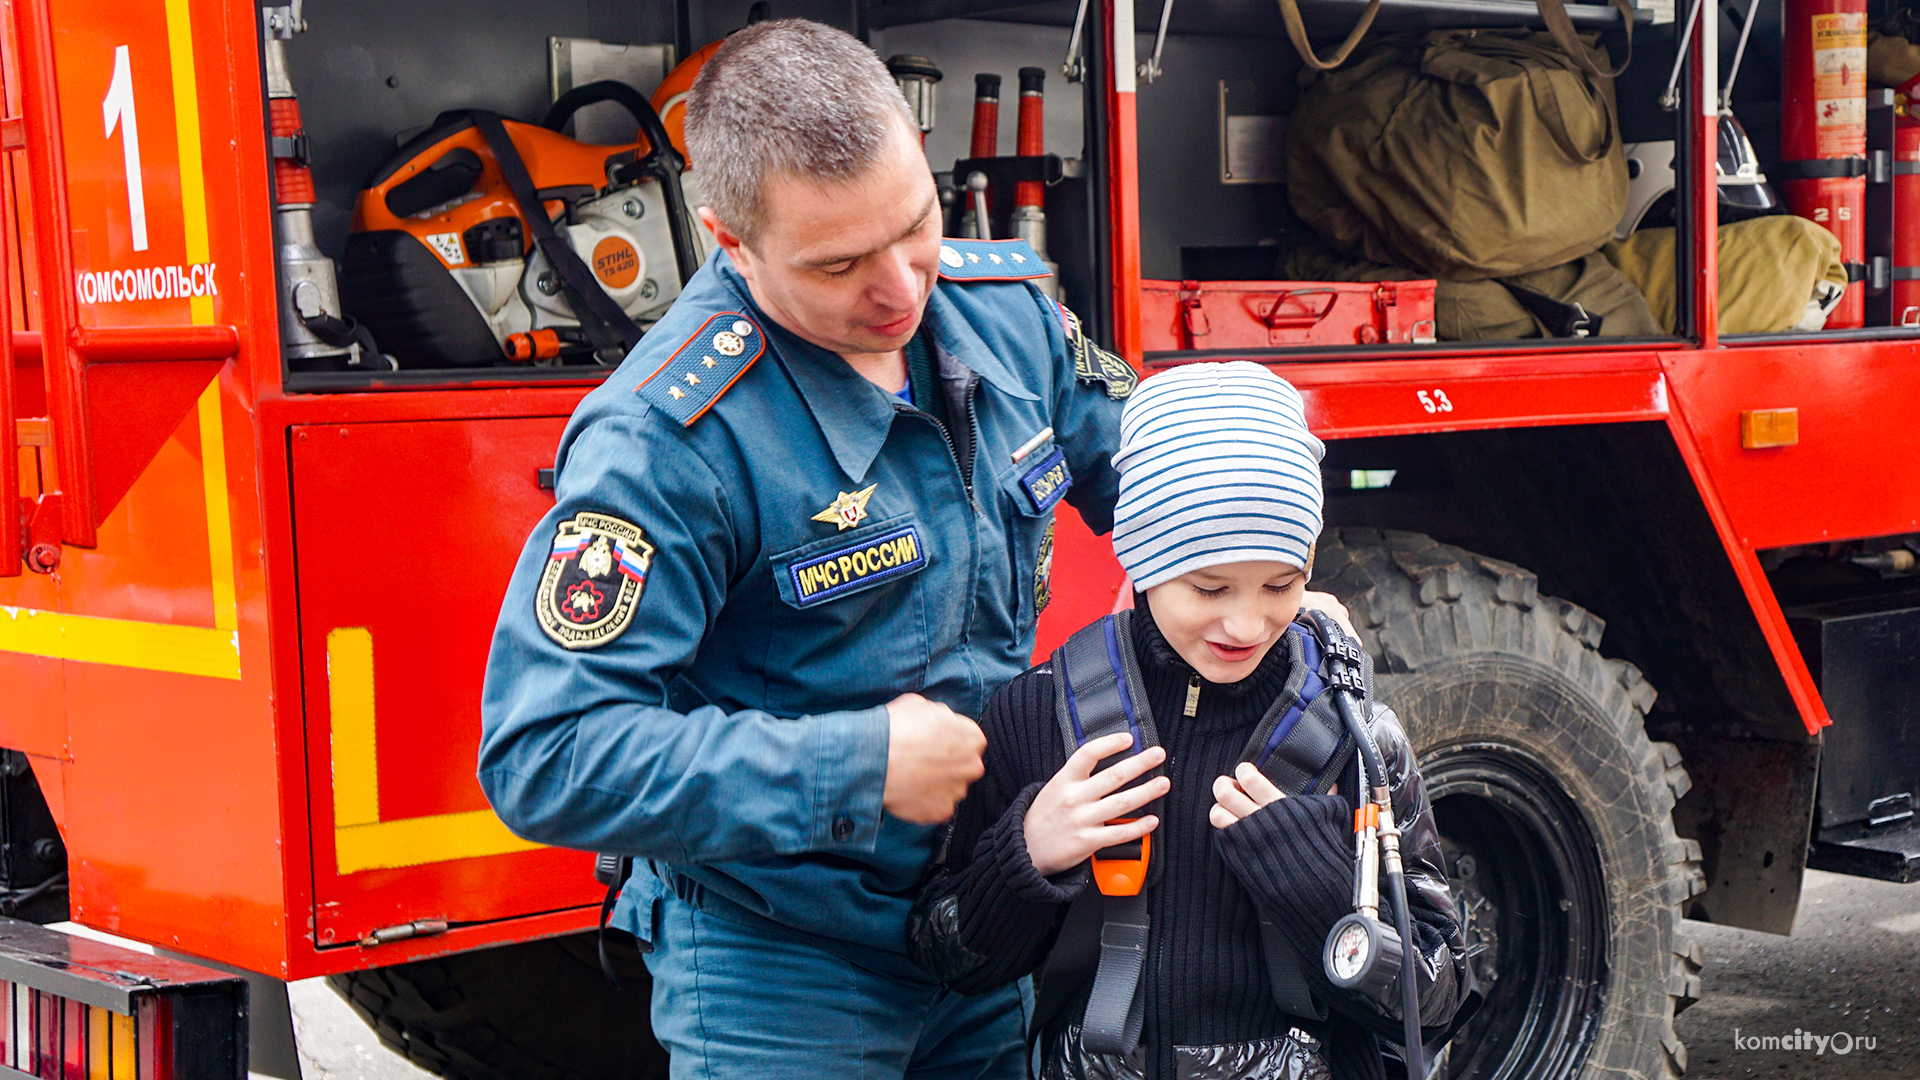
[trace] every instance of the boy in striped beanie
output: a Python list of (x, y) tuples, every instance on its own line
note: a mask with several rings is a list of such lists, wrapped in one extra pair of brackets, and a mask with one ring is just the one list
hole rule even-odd
[[(955, 989), (974, 994), (1047, 968), (1040, 997), (1064, 1003), (1035, 1019), (1042, 1078), (1091, 1077), (1383, 1076), (1378, 1036), (1399, 1041), (1398, 1000), (1375, 1000), (1335, 988), (1322, 969), (1322, 945), (1333, 924), (1353, 910), (1352, 766), (1331, 790), (1282, 791), (1254, 765), (1253, 732), (1273, 710), (1299, 698), (1321, 662), (1296, 621), (1322, 523), (1321, 442), (1307, 430), (1299, 392), (1259, 364), (1236, 362), (1185, 365), (1141, 383), (1123, 410), (1114, 545), (1138, 591), (1132, 615), (1111, 622), (1107, 652), (1126, 652), (1139, 677), (1130, 707), (1149, 716), (1160, 744), (1128, 756), (1129, 733), (1087, 738), (1069, 753), (1060, 712), (1073, 691), (1057, 689), (1055, 664), (1031, 668), (994, 696), (980, 722), (988, 740), (985, 771), (955, 816), (946, 857), (922, 897), (910, 947), (924, 968)], [(1137, 1045), (1124, 1054), (1083, 1036), (1093, 973), (1048, 957), (1057, 938), (1069, 956), (1067, 911), (1081, 898), (1108, 905), (1090, 880), (1091, 856), (1151, 836), (1150, 859), (1163, 865), (1144, 891), (1148, 931), (1133, 1008), (1141, 1010)], [(1472, 984), (1432, 819), (1408, 741), (1390, 710), (1368, 700), (1369, 728), (1380, 751), (1403, 840), (1414, 937), (1405, 964), (1416, 976), (1422, 1024), (1438, 1035)], [(1315, 1008), (1282, 1010), (1278, 979), (1301, 981)], [(1268, 924), (1281, 957), (1272, 962), (1260, 924)]]

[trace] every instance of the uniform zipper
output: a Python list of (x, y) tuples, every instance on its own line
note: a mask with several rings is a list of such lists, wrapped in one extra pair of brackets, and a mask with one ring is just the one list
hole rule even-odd
[(979, 438), (974, 397), (980, 380), (978, 374), (969, 376), (965, 390), (966, 406), (966, 420), (969, 431), (972, 435), (970, 461), (964, 464), (959, 460), (958, 452), (951, 431), (939, 418), (915, 405), (900, 402), (896, 407), (926, 419), (934, 425), (941, 435), (950, 457), (962, 477), (964, 488), (971, 504), (974, 494), (972, 481), (973, 465), (977, 463)]

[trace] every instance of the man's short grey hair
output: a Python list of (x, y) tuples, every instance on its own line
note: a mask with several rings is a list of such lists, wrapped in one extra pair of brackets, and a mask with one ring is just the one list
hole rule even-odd
[(751, 25), (731, 35), (702, 68), (689, 92), (685, 124), (688, 151), (701, 191), (717, 218), (744, 241), (753, 244), (765, 225), (764, 193), (767, 177), (781, 173), (824, 182), (856, 178), (878, 162), (890, 139), (915, 129), (907, 105), (895, 81), (875, 53), (850, 34), (816, 22), (786, 18)]

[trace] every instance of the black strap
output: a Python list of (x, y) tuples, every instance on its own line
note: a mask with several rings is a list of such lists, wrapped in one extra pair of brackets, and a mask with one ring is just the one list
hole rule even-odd
[(1603, 315), (1588, 312), (1577, 302), (1564, 302), (1537, 290), (1502, 280), (1501, 282), (1521, 305), (1536, 319), (1551, 336), (1559, 338), (1573, 338), (1598, 336), (1604, 321)]
[[(1135, 743), (1125, 754), (1138, 753), (1160, 743), (1131, 646), (1131, 610), (1108, 617), (1073, 635), (1053, 654), (1057, 715), (1069, 753), (1088, 741), (1119, 731), (1132, 731)], [(1131, 896), (1100, 896), (1099, 950), (1092, 989), (1082, 1023), (1082, 1042), (1095, 1052), (1126, 1055), (1136, 1049), (1143, 1019), (1144, 996), (1140, 985), (1148, 938), (1147, 899), (1145, 890)], [(1139, 859), (1140, 845), (1132, 844), (1103, 850), (1096, 858)], [(1151, 860), (1147, 869), (1149, 882), (1156, 879), (1161, 863)], [(1142, 783), (1161, 770), (1156, 768), (1135, 782)], [(1141, 814), (1152, 813), (1151, 803)]]
[[(616, 991), (623, 989), (622, 983), (614, 967), (608, 947), (607, 937), (611, 915), (625, 882), (631, 875), (634, 862), (632, 857), (600, 853), (596, 855), (595, 879), (608, 884), (600, 909), (596, 937), (598, 960), (604, 976)], [(640, 952), (647, 953), (653, 951), (651, 942), (635, 938)]]
[(483, 137), (520, 209), (534, 240), (560, 279), (564, 294), (586, 333), (598, 346), (604, 330), (619, 341), (623, 353), (637, 345), (643, 332), (604, 290), (572, 247), (555, 230), (522, 159), (497, 114), (472, 109), (466, 114)]
[(1776, 181), (1831, 178), (1846, 178), (1867, 176), (1868, 163), (1865, 157), (1811, 159), (1782, 162), (1768, 167), (1769, 176)]
[(1849, 283), (1865, 281), (1867, 277), (1867, 268), (1865, 262), (1850, 261), (1842, 263)]
[(1094, 888), (1086, 886), (1069, 906), (1051, 949), (1034, 978), (1034, 1012), (1029, 1025), (1029, 1042), (1040, 1039), (1048, 1026), (1067, 1008), (1098, 965), (1100, 929), (1103, 916), (1103, 896)]
[(1147, 946), (1149, 926), (1146, 893), (1129, 896), (1104, 896), (1098, 965), (1082, 1023), (1082, 1042), (1088, 1049), (1101, 1054), (1129, 1055), (1137, 1048), (1143, 1021), (1143, 995), (1140, 984)]
[(296, 313), (301, 325), (327, 345), (339, 348), (359, 347), (360, 355), (358, 363), (362, 366), (384, 366), (385, 362), (370, 331), (362, 324), (350, 317), (339, 317), (323, 312), (312, 316)]

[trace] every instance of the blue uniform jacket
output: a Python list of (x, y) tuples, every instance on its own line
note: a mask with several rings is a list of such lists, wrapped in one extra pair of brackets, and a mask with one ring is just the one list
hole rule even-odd
[[(1027, 666), (1050, 567), (1052, 506), (1064, 496), (1097, 532), (1109, 532), (1118, 479), (1110, 464), (1129, 372), (1079, 338), (1076, 320), (1028, 282), (993, 272), (1036, 257), (1021, 243), (945, 242), (943, 276), (925, 310), (938, 364), (957, 425), (971, 422), (971, 485), (933, 418), (868, 382), (836, 355), (798, 339), (762, 314), (724, 252), (708, 260), (666, 316), (604, 384), (583, 398), (565, 431), (556, 459), (556, 507), (537, 525), (516, 566), (493, 639), (484, 690), (479, 779), (496, 812), (516, 833), (548, 844), (638, 856), (698, 882), (732, 917), (808, 933), (856, 961), (914, 976), (904, 954), (904, 922), (935, 834), (882, 813), (889, 730), (884, 703), (910, 690), (976, 717), (991, 693)], [(635, 905), (659, 884), (643, 867), (627, 888), (615, 922), (647, 935)]]

